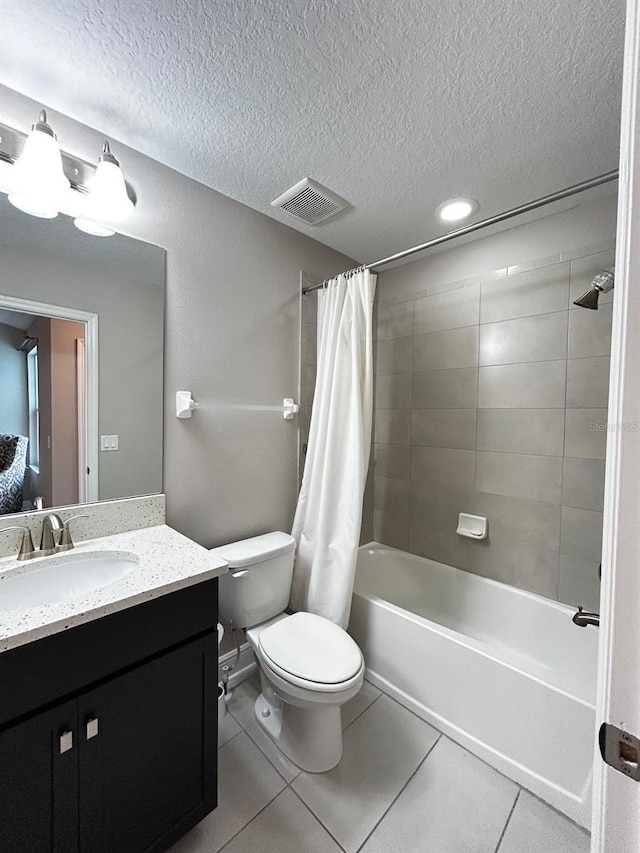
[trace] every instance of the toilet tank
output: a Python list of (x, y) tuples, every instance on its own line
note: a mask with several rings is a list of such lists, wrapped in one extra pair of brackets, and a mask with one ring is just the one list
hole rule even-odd
[(289, 601), (294, 562), (295, 540), (288, 533), (274, 532), (211, 549), (211, 553), (229, 562), (229, 572), (219, 578), (219, 612), (221, 617), (238, 628), (249, 628), (271, 619), (285, 610)]

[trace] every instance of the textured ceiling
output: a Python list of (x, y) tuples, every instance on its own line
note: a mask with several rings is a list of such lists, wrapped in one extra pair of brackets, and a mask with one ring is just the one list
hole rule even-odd
[[(625, 0), (346, 0), (31, 0), (27, 3), (0, 2), (0, 82), (129, 144), (162, 162), (359, 260), (370, 261), (442, 233), (433, 211), (445, 198), (467, 194), (479, 200), (478, 219), (616, 167)], [(347, 199), (353, 207), (334, 221), (313, 228), (269, 207), (271, 200), (307, 174)]]

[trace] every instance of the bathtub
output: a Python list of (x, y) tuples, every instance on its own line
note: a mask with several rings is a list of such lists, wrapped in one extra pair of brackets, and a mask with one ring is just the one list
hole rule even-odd
[(369, 680), (464, 747), (583, 826), (590, 826), (592, 769), (595, 738), (595, 701), (597, 658), (597, 629), (580, 629), (571, 622), (573, 610), (557, 602), (420, 557), (374, 543), (360, 548), (349, 631), (363, 650)]

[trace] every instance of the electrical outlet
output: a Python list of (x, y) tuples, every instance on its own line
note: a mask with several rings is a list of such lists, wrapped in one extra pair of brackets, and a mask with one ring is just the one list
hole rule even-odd
[(101, 440), (100, 447), (101, 451), (117, 451), (119, 448), (119, 435), (101, 435)]

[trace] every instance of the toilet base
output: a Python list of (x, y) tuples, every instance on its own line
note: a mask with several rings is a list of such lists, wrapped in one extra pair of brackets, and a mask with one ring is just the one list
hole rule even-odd
[(256, 700), (254, 711), (257, 722), (276, 745), (291, 761), (303, 770), (314, 773), (326, 772), (334, 768), (341, 761), (343, 750), (341, 712), (340, 707), (335, 705), (324, 705), (302, 708), (283, 703), (268, 686)]

